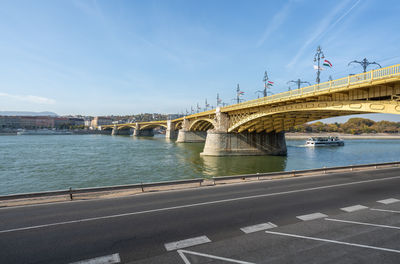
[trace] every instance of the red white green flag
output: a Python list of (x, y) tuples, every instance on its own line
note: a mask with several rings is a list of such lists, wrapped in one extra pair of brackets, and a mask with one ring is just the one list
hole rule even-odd
[(238, 94), (238, 96), (241, 96), (245, 93), (243, 91), (239, 91)]
[(324, 60), (323, 65), (323, 66), (332, 67), (332, 63), (327, 60)]

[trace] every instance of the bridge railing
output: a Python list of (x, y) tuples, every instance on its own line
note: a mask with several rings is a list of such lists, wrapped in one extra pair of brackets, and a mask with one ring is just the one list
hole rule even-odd
[(366, 83), (375, 80), (394, 77), (395, 76), (400, 75), (400, 64), (395, 65), (371, 71), (334, 80), (301, 88), (257, 99), (256, 99), (241, 103), (224, 107), (221, 110), (225, 112), (234, 109), (238, 109), (246, 107), (256, 106), (277, 101), (287, 100), (289, 99), (301, 97), (312, 93), (324, 91), (334, 91), (350, 85)]

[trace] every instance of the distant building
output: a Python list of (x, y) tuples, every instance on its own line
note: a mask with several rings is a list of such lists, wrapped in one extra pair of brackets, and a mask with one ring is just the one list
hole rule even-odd
[(91, 121), (91, 126), (89, 126), (93, 129), (96, 129), (104, 125), (111, 125), (113, 121), (114, 120), (108, 117), (104, 117), (98, 116), (97, 117), (93, 117), (95, 118)]
[(27, 129), (54, 128), (54, 117), (46, 116), (0, 116), (0, 128), (5, 128), (18, 129), (20, 128)]
[(69, 124), (72, 126), (84, 126), (85, 124), (85, 122), (83, 118), (69, 118)]

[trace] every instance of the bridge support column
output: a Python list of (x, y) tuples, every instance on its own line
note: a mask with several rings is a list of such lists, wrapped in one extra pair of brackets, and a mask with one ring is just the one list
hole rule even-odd
[(189, 131), (190, 126), (190, 122), (186, 119), (184, 119), (182, 125), (182, 129), (179, 130), (177, 139), (176, 143), (190, 143), (205, 142), (206, 140), (207, 132), (205, 131)]
[(247, 132), (241, 133), (228, 133), (229, 123), (229, 118), (227, 114), (220, 112), (217, 107), (216, 114), (216, 123), (214, 129), (207, 131), (207, 136), (203, 152), (200, 154), (206, 156), (218, 156), (249, 155), (287, 155), (287, 150), (284, 132), (256, 133), (251, 133)]
[(274, 133), (276, 132), (266, 133), (232, 133), (220, 132), (213, 130), (208, 130), (207, 137), (203, 152), (200, 154), (206, 156), (214, 156), (255, 155), (287, 155), (287, 150), (284, 132)]
[(117, 132), (119, 132), (116, 125), (115, 124), (112, 130), (111, 135), (118, 135), (119, 133)]
[(168, 120), (167, 123), (166, 138), (169, 139), (177, 139), (178, 135), (178, 131), (175, 128), (175, 124), (170, 120)]
[(139, 136), (150, 137), (154, 136), (154, 134), (153, 129), (145, 129), (141, 130), (140, 127), (140, 126), (137, 122), (134, 130), (133, 135), (134, 136)]

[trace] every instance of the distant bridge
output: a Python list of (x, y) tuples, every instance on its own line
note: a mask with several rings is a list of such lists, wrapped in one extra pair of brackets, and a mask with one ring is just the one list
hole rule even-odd
[(133, 123), (102, 126), (102, 129), (113, 129), (113, 135), (127, 129), (134, 129), (134, 135), (152, 135), (152, 129), (159, 126), (167, 128), (166, 136), (172, 139), (177, 137), (177, 142), (206, 142), (202, 155), (263, 155), (267, 154), (286, 155), (286, 147), (284, 132), (294, 126), (321, 119), (340, 116), (367, 113), (379, 113), (400, 114), (400, 64), (395, 65), (310, 86), (229, 106), (222, 107), (172, 120)]

